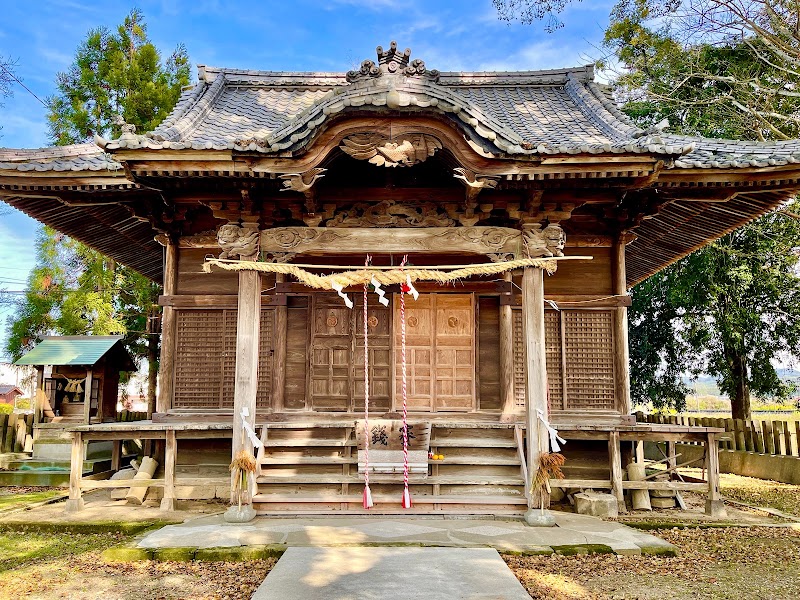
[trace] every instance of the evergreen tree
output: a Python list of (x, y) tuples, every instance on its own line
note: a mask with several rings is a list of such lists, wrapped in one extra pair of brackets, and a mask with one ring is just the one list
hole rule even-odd
[[(30, 276), (26, 293), (17, 303), (16, 317), (10, 320), (7, 350), (15, 359), (34, 345), (38, 336), (49, 334), (124, 334), (127, 347), (134, 357), (145, 359), (148, 364), (148, 402), (154, 407), (158, 357), (157, 302), (160, 286), (103, 255), (44, 226), (37, 239), (37, 265)], [(58, 94), (48, 100), (50, 132), (54, 144), (61, 145), (91, 141), (94, 135), (115, 136), (119, 134), (117, 116), (142, 132), (153, 129), (167, 116), (179, 98), (181, 89), (190, 79), (188, 58), (184, 47), (179, 45), (166, 61), (147, 37), (144, 17), (140, 11), (132, 10), (121, 25), (113, 32), (105, 28), (91, 30), (77, 50), (74, 62), (68, 71), (58, 75)]]

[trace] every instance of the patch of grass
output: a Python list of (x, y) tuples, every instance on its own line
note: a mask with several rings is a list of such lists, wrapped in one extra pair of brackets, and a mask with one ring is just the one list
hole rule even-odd
[(6, 494), (0, 495), (0, 512), (20, 508), (48, 500), (64, 494), (66, 490), (55, 490), (49, 489), (44, 491), (33, 492), (18, 494)]
[(52, 558), (63, 558), (91, 551), (102, 550), (127, 540), (129, 536), (120, 532), (86, 533), (78, 534), (74, 532), (36, 531), (20, 528), (4, 528), (0, 533), (0, 573), (4, 572), (35, 561)]

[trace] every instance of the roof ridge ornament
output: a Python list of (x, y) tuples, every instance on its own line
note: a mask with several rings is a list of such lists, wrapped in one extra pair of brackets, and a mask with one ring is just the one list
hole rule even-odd
[(411, 51), (408, 47), (402, 52), (398, 51), (397, 41), (392, 41), (388, 49), (384, 50), (382, 46), (376, 46), (377, 64), (372, 60), (367, 59), (362, 62), (359, 70), (351, 70), (346, 75), (347, 81), (351, 83), (364, 79), (381, 77), (385, 74), (411, 76), (423, 76), (437, 82), (440, 74), (439, 70), (428, 70), (423, 60), (419, 59), (410, 60)]

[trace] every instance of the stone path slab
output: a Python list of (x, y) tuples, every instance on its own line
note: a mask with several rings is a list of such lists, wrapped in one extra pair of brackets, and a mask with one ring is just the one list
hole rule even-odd
[(529, 595), (494, 549), (486, 548), (313, 547), (294, 547), (287, 550), (253, 596), (253, 600), (301, 599), (306, 600), (381, 600), (386, 599), (467, 600), (531, 600)]
[(178, 525), (170, 525), (150, 533), (138, 542), (138, 547), (149, 549), (177, 548), (232, 548), (243, 546), (274, 545), (288, 547), (332, 546), (399, 546), (488, 547), (501, 551), (533, 553), (572, 552), (584, 549), (630, 554), (674, 552), (674, 547), (656, 536), (613, 522), (576, 514), (553, 512), (557, 526), (544, 528), (529, 527), (522, 521), (490, 519), (458, 519), (368, 516), (317, 518), (277, 518), (259, 517), (246, 524), (229, 524), (224, 522), (221, 515), (199, 517)]

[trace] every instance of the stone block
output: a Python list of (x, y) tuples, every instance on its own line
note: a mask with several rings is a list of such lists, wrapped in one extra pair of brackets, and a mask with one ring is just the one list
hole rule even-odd
[(583, 514), (603, 518), (614, 518), (618, 516), (619, 510), (617, 499), (611, 494), (588, 491), (574, 495), (576, 511), (579, 514)]
[(675, 490), (650, 490), (650, 496), (653, 498), (675, 498)]
[(674, 497), (665, 498), (663, 497), (651, 497), (651, 503), (652, 507), (665, 509), (668, 508), (673, 508), (677, 505)]
[(556, 487), (551, 488), (550, 499), (551, 503), (557, 503), (562, 501), (565, 497), (565, 493), (563, 489)]

